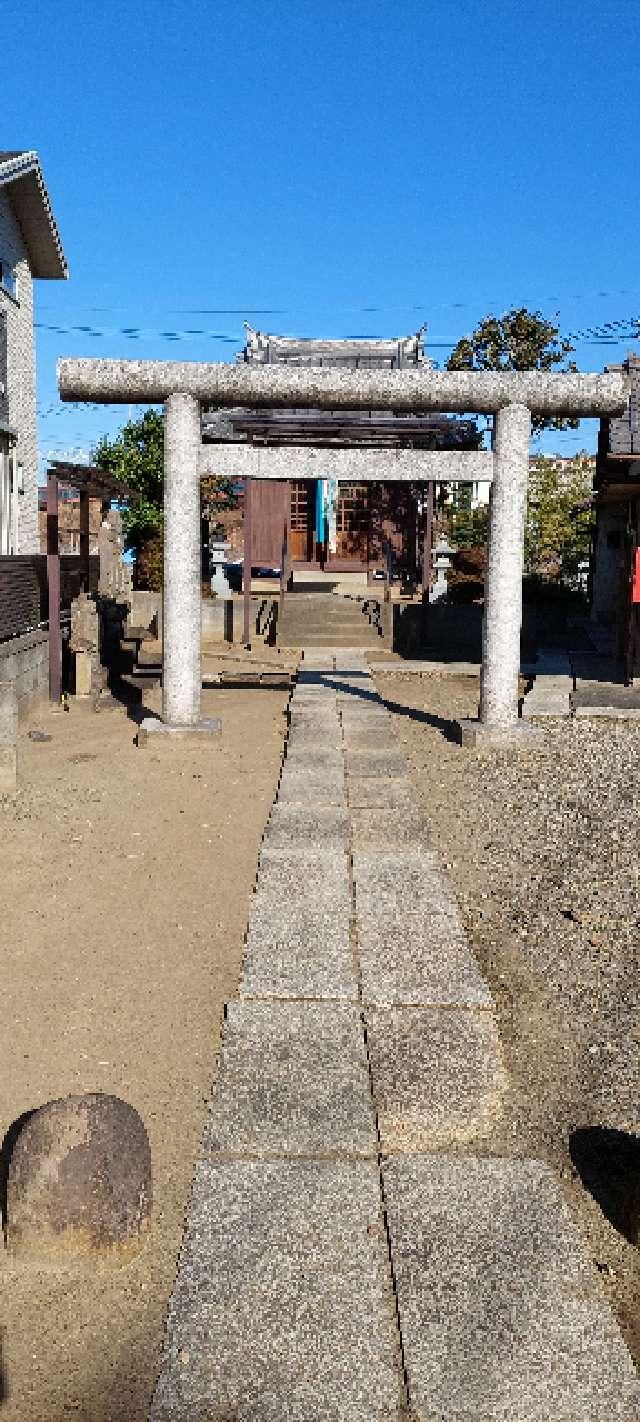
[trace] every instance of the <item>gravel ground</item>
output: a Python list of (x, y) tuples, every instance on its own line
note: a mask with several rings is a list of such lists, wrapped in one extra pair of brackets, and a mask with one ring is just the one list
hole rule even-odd
[(395, 727), (408, 754), (432, 838), (453, 883), (470, 940), (495, 997), (512, 1085), (504, 1117), (490, 1147), (496, 1154), (540, 1157), (556, 1167), (635, 1361), (640, 1363), (640, 1254), (635, 1244), (640, 1206), (640, 1105), (639, 1008), (640, 916), (637, 792), (640, 776), (640, 727), (629, 722), (567, 721), (549, 724), (533, 750), (465, 752), (451, 740), (453, 717), (477, 714), (478, 684), (474, 678), (432, 677), (421, 679), (380, 675), (376, 682), (395, 712)]

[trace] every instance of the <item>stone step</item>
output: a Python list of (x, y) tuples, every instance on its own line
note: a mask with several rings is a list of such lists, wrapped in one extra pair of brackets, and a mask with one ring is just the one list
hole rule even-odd
[(640, 1412), (640, 1381), (571, 1219), (555, 1178), (547, 1166), (536, 1161), (437, 1156), (404, 1156), (383, 1160), (382, 1172), (412, 1422), (545, 1422), (636, 1422)]
[[(354, 633), (345, 634), (327, 633), (318, 632), (310, 635), (306, 629), (298, 637), (287, 635), (279, 635), (277, 639), (277, 647), (296, 649), (306, 647), (354, 647)], [(358, 637), (357, 645), (364, 647), (377, 645), (379, 640), (375, 634), (368, 635), (365, 629)]]

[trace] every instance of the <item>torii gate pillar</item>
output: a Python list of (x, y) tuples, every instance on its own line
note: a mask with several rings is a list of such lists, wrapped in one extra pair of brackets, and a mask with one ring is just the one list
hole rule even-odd
[(518, 724), (518, 680), (520, 664), (520, 635), (522, 620), (522, 586), (531, 414), (526, 406), (514, 403), (503, 407), (495, 415), (494, 477), (491, 490), (484, 613), (480, 706), (479, 717), (481, 726), (498, 733)]
[(200, 719), (201, 681), (201, 578), (199, 458), (201, 441), (199, 400), (187, 394), (177, 393), (168, 396), (164, 409), (165, 429), (164, 450), (164, 544), (163, 611), (163, 719), (166, 724), (176, 726), (195, 726)]

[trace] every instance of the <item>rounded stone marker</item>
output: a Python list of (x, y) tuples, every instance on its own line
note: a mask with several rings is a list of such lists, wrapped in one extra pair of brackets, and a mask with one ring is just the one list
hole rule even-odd
[(139, 1251), (150, 1222), (152, 1202), (151, 1157), (146, 1129), (134, 1107), (114, 1096), (95, 1092), (52, 1101), (34, 1111), (20, 1131), (10, 1160), (7, 1183), (7, 1243), (12, 1250), (82, 1256), (96, 1255), (124, 1260)]

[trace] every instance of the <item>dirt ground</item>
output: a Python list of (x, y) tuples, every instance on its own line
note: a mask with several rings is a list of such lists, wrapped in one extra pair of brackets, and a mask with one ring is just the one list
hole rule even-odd
[(431, 839), (453, 884), (470, 940), (495, 999), (511, 1085), (501, 1124), (486, 1149), (500, 1155), (534, 1156), (554, 1166), (636, 1363), (640, 1363), (640, 1052), (640, 907), (637, 794), (640, 777), (640, 724), (580, 720), (549, 723), (535, 748), (474, 754), (454, 743), (452, 718), (477, 714), (479, 682), (471, 677), (385, 675), (375, 680), (394, 712), (394, 725), (408, 755)]
[[(274, 797), (281, 763), (287, 695), (282, 691), (246, 689), (204, 692), (203, 714), (221, 716), (224, 734), (195, 749), (177, 745), (136, 749), (136, 726), (122, 708), (94, 712), (74, 703), (68, 714), (45, 706), (33, 713), (21, 730), (21, 793), (16, 806), (0, 802), (0, 912), (3, 972), (0, 1011), (0, 1138), (23, 1112), (73, 1092), (115, 1093), (136, 1107), (149, 1131), (154, 1177), (153, 1228), (142, 1253), (126, 1266), (52, 1267), (2, 1254), (0, 1302), (2, 1351), (1, 1422), (61, 1422), (72, 1415), (83, 1422), (142, 1422), (146, 1417), (160, 1356), (168, 1297), (173, 1283), (193, 1168), (213, 1081), (223, 1003), (237, 992), (250, 893), (254, 885), (260, 839)], [(52, 737), (48, 742), (28, 738), (34, 728)], [(155, 692), (147, 704), (159, 707)]]

